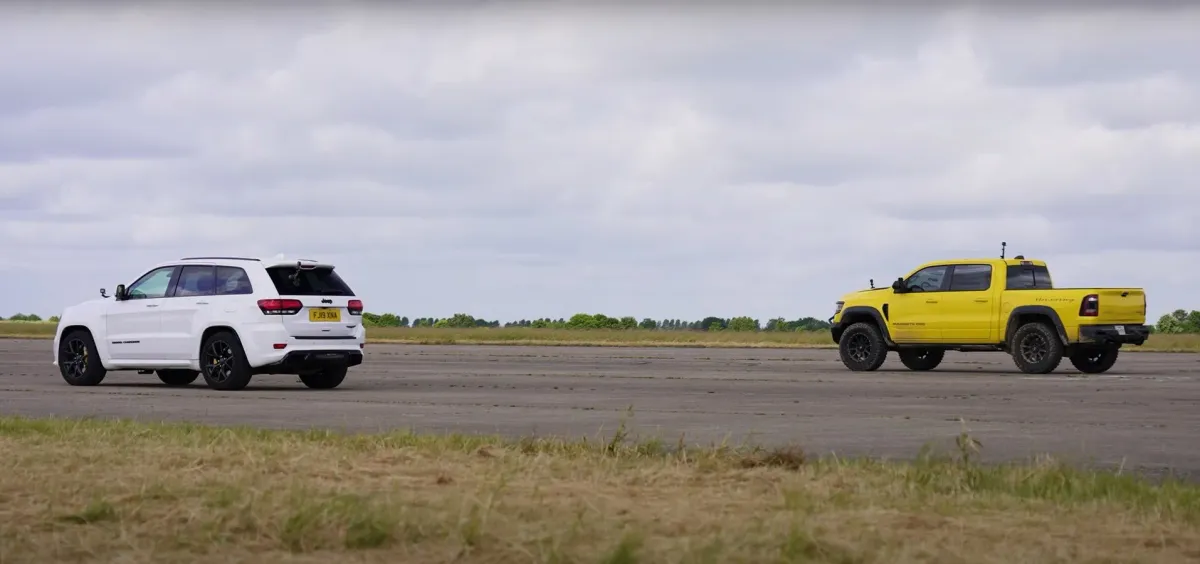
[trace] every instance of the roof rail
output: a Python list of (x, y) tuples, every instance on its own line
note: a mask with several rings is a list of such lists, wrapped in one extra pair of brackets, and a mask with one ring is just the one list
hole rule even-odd
[(257, 258), (241, 257), (219, 256), (203, 256), (199, 257), (185, 257), (178, 260), (236, 260), (255, 261), (257, 262), (261, 260)]

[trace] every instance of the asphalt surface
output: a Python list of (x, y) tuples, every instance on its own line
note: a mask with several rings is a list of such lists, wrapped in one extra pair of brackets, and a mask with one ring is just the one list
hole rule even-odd
[(1125, 353), (1108, 375), (1082, 375), (1066, 362), (1051, 376), (1027, 376), (1017, 371), (1009, 356), (998, 353), (949, 354), (937, 371), (916, 374), (903, 368), (893, 354), (879, 372), (853, 374), (842, 367), (833, 350), (368, 345), (366, 363), (353, 369), (341, 388), (325, 391), (308, 390), (293, 376), (259, 376), (242, 392), (212, 392), (200, 381), (186, 388), (166, 388), (155, 376), (115, 371), (97, 388), (68, 387), (51, 363), (49, 340), (0, 340), (0, 413), (33, 416), (111, 416), (286, 428), (326, 427), (352, 430), (411, 429), (440, 431), (609, 437), (625, 417), (628, 429), (643, 438), (658, 437), (673, 445), (682, 435), (687, 443), (799, 444), (812, 453), (911, 459), (925, 445), (953, 452), (955, 437), (965, 429), (982, 442), (982, 459), (1000, 461), (1048, 453), (1077, 462), (1200, 479), (1200, 354)]

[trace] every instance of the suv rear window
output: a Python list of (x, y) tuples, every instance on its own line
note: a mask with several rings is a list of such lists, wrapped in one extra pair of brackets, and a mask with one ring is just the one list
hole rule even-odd
[[(300, 296), (331, 295), (354, 296), (353, 292), (350, 288), (331, 267), (321, 267), (310, 269), (298, 269), (294, 266), (267, 267), (268, 273), (279, 295), (288, 296)], [(298, 271), (298, 276), (293, 277)]]
[(1052, 289), (1053, 287), (1049, 272), (1047, 266), (1029, 265), (1012, 265), (1007, 267), (1007, 278), (1006, 289), (1012, 290), (1027, 289)]

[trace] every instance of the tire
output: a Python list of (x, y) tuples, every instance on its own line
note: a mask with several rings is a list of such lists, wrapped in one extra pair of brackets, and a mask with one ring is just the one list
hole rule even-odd
[(308, 388), (315, 389), (332, 389), (338, 387), (344, 380), (348, 372), (348, 367), (339, 367), (322, 370), (318, 372), (299, 375), (300, 379)]
[(187, 386), (194, 382), (200, 375), (198, 371), (179, 369), (164, 369), (156, 372), (160, 380), (165, 384), (169, 386)]
[(1064, 356), (1064, 347), (1056, 330), (1049, 323), (1039, 321), (1024, 324), (1015, 331), (1011, 348), (1013, 358), (1016, 365), (1022, 372), (1029, 374), (1047, 374), (1056, 369)]
[(70, 386), (95, 386), (102, 382), (108, 372), (102, 364), (93, 338), (89, 331), (78, 329), (67, 332), (60, 340), (57, 353), (60, 375)]
[(200, 353), (201, 372), (208, 387), (215, 390), (230, 391), (241, 390), (247, 386), (253, 374), (240, 341), (235, 334), (227, 331), (220, 331), (212, 335), (203, 342)]
[(925, 371), (932, 370), (938, 366), (944, 358), (945, 352), (943, 349), (903, 349), (898, 354), (901, 361), (908, 369), (916, 371)]
[(875, 371), (885, 362), (888, 351), (878, 327), (872, 323), (866, 322), (856, 322), (846, 329), (839, 340), (839, 355), (843, 364), (852, 371)]
[(1069, 357), (1071, 364), (1077, 369), (1084, 373), (1096, 374), (1105, 372), (1112, 368), (1117, 360), (1119, 353), (1119, 349), (1115, 348), (1085, 348), (1073, 352)]

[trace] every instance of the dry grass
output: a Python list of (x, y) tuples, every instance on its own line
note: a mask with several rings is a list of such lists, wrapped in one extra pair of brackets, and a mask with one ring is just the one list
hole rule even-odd
[(0, 562), (453, 562), (478, 563), (795, 562), (856, 563), (963, 562), (1183, 562), (1200, 560), (1200, 488), (1192, 485), (1143, 483), (1134, 477), (1076, 471), (1049, 464), (983, 468), (969, 461), (921, 459), (913, 463), (807, 460), (801, 450), (667, 449), (656, 443), (574, 442), (401, 434), (346, 436), (323, 432), (286, 432), (138, 423), (0, 418)]
[[(600, 346), (754, 348), (830, 348), (834, 346), (828, 332), (728, 332), (621, 330), (574, 330), (515, 328), (473, 328), (467, 329), (370, 327), (368, 331), (368, 342), (414, 344), (553, 345), (562, 346)], [(1172, 335), (1154, 334), (1143, 347), (1124, 347), (1124, 351), (1170, 352), (1200, 352), (1200, 334)], [(0, 337), (23, 338), (53, 338), (55, 324), (51, 323), (0, 321)]]

